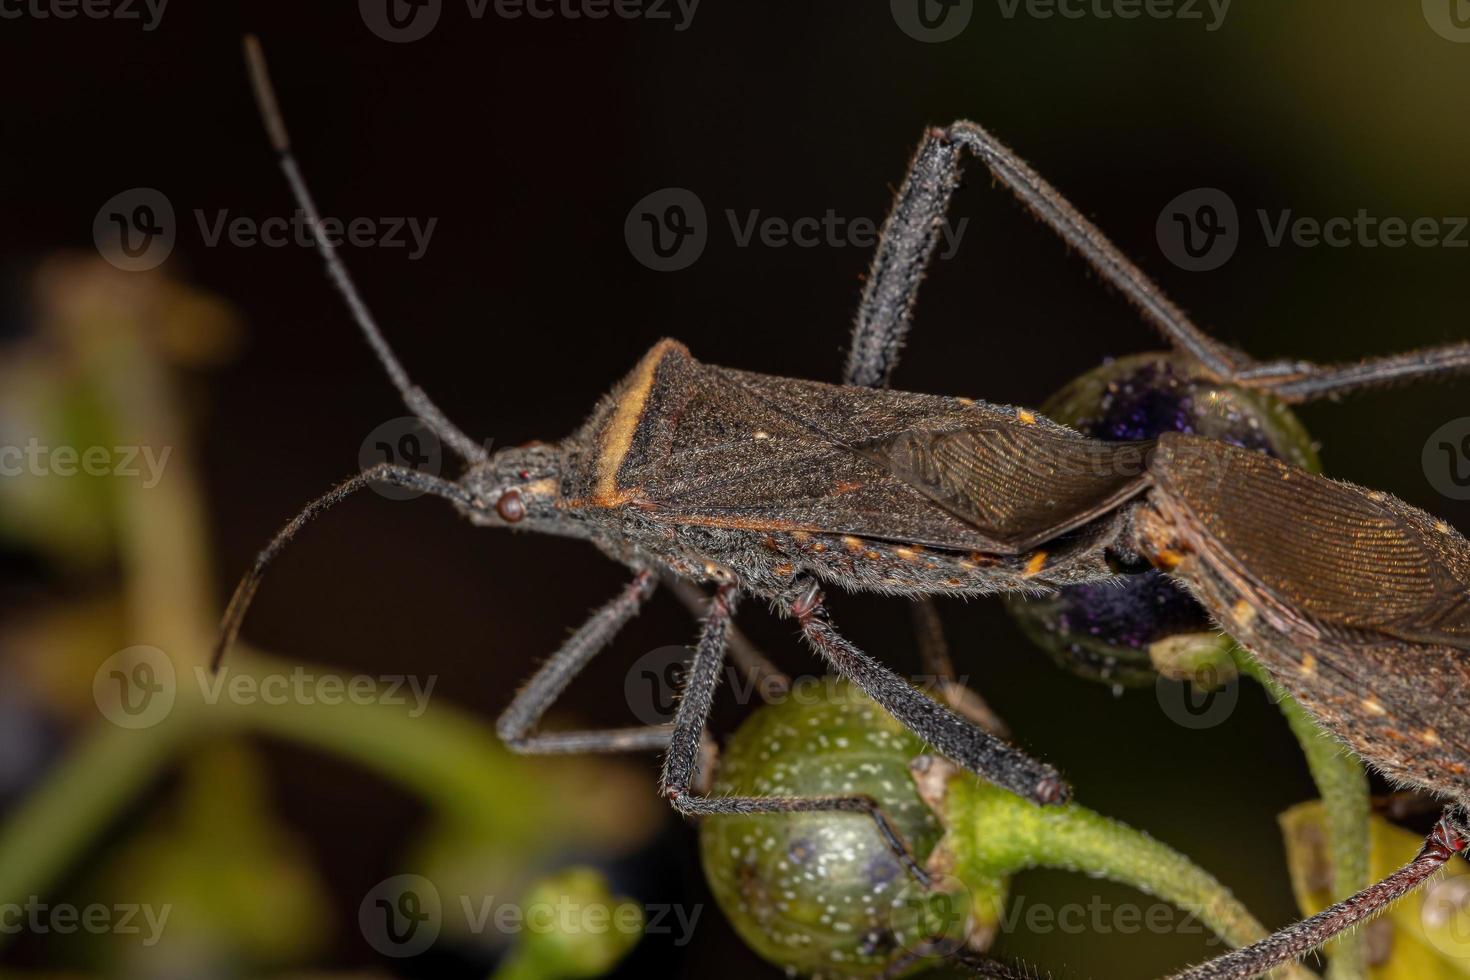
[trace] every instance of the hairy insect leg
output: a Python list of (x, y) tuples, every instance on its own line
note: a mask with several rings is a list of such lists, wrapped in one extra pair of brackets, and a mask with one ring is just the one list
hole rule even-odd
[(930, 597), (926, 596), (912, 602), (911, 609), (920, 656), (925, 671), (935, 682), (942, 697), (951, 708), (993, 734), (1003, 738), (1009, 734), (1006, 724), (990, 707), (981, 695), (958, 679), (944, 634), (942, 621), (937, 606)]
[(840, 635), (821, 610), (823, 595), (815, 582), (809, 582), (777, 598), (781, 610), (797, 620), (809, 645), (840, 675), (852, 681), (895, 718), (948, 759), (993, 783), (1041, 805), (1066, 802), (1070, 791), (1055, 769), (1034, 759), (919, 691)]
[[(731, 661), (746, 677), (756, 690), (768, 698), (786, 694), (791, 688), (791, 679), (773, 663), (732, 623), (728, 629), (727, 648)], [(684, 579), (668, 574), (662, 579), (665, 585), (696, 619), (702, 620), (709, 615), (711, 599), (695, 585)]]
[(975, 123), (959, 121), (946, 128), (930, 130), (919, 147), (886, 222), (868, 276), (854, 330), (845, 375), (848, 384), (873, 386), (883, 384), (892, 372), (910, 324), (918, 290), (939, 239), (940, 224), (960, 179), (960, 155), (967, 149), (1040, 220), (1081, 255), (1100, 277), (1123, 294), (1174, 346), (1190, 354), (1209, 371), (1225, 379), (1249, 361), (1202, 330), (1089, 220), (1007, 147)]
[(1459, 342), (1399, 354), (1365, 359), (1358, 362), (1328, 365), (1297, 361), (1280, 361), (1261, 363), (1239, 371), (1229, 379), (1246, 386), (1264, 388), (1288, 403), (1301, 403), (1423, 379), (1434, 379), (1470, 373), (1470, 342)]
[(1351, 897), (1309, 918), (1292, 925), (1253, 945), (1241, 948), (1173, 976), (1169, 980), (1246, 980), (1293, 961), (1325, 944), (1339, 934), (1381, 911), (1401, 897), (1419, 887), (1455, 854), (1466, 849), (1466, 841), (1451, 809), (1445, 812), (1415, 859), (1395, 873)]
[(912, 319), (920, 284), (939, 240), (941, 226), (951, 198), (960, 181), (959, 148), (933, 131), (926, 135), (894, 200), (866, 278), (843, 377), (845, 384), (874, 387), (886, 385), (894, 369)]
[(739, 596), (735, 586), (722, 586), (713, 597), (680, 700), (662, 776), (662, 792), (679, 812), (692, 816), (773, 813), (850, 812), (866, 814), (873, 820), (881, 836), (912, 877), (927, 887), (931, 882), (930, 876), (914, 858), (903, 839), (875, 801), (865, 796), (835, 797), (752, 797), (700, 795), (693, 787), (699, 774), (700, 736), (707, 723), (725, 657), (734, 608)]
[(586, 752), (612, 753), (663, 749), (669, 742), (671, 726), (663, 725), (604, 730), (537, 733), (535, 729), (543, 715), (598, 652), (604, 649), (653, 593), (658, 582), (653, 572), (640, 571), (622, 593), (595, 612), (534, 675), (496, 722), (496, 733), (509, 749), (520, 754), (564, 754)]
[(1022, 964), (1013, 965), (998, 961), (965, 948), (950, 950), (948, 941), (935, 943), (933, 949), (918, 948), (896, 958), (880, 975), (885, 980), (892, 980), (909, 975), (916, 967), (937, 956), (942, 957), (949, 963), (962, 968), (972, 975), (990, 980), (1048, 980), (1048, 974)]

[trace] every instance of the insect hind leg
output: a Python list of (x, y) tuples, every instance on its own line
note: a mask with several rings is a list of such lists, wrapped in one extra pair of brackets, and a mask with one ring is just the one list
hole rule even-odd
[(1459, 342), (1349, 363), (1324, 365), (1298, 361), (1279, 361), (1257, 364), (1236, 373), (1229, 379), (1246, 387), (1263, 388), (1288, 403), (1301, 403), (1334, 398), (1359, 391), (1385, 388), (1418, 380), (1439, 380), (1470, 373), (1470, 342)]
[(882, 232), (868, 275), (854, 328), (844, 378), (846, 384), (872, 386), (884, 385), (895, 367), (911, 321), (919, 288), (939, 240), (941, 223), (961, 178), (961, 156), (967, 150), (982, 161), (993, 176), (1060, 238), (1079, 253), (1101, 279), (1122, 293), (1174, 347), (1188, 354), (1210, 372), (1224, 379), (1250, 363), (1244, 356), (1206, 334), (1088, 219), (1003, 143), (972, 122), (958, 121), (945, 128), (929, 130), (915, 155)]
[(1242, 980), (1259, 976), (1319, 948), (1341, 933), (1385, 909), (1396, 900), (1420, 887), (1454, 855), (1466, 849), (1463, 810), (1452, 809), (1446, 811), (1414, 860), (1386, 878), (1351, 897), (1309, 918), (1287, 927), (1253, 945), (1241, 948), (1173, 976), (1168, 980)]

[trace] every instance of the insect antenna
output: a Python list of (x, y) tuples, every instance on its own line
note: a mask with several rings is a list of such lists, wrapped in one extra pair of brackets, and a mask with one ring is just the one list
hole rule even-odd
[(337, 251), (337, 247), (322, 230), (320, 215), (292, 151), (284, 120), (271, 82), (262, 48), (254, 34), (244, 37), (245, 58), (259, 111), (282, 170), (298, 206), (304, 214), (330, 278), (343, 297), (353, 318), (408, 408), (446, 444), (468, 463), (482, 462), (488, 458), (487, 450), (452, 423), (410, 378), (386, 340)]
[(375, 483), (385, 483), (434, 495), (472, 509), (475, 505), (473, 495), (457, 483), (400, 466), (380, 464), (347, 479), (309, 503), (278, 532), (267, 546), (259, 552), (252, 567), (239, 582), (224, 613), (218, 639), (211, 658), (211, 671), (217, 671), (226, 653), (236, 640), (247, 611), (270, 563), (308, 522), (356, 492)]

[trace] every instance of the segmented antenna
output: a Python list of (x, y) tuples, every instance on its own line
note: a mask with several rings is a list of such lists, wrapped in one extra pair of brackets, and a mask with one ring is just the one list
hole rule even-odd
[(291, 149), (288, 135), (275, 93), (271, 84), (262, 49), (255, 35), (247, 35), (244, 40), (246, 62), (261, 117), (296, 202), (303, 212), (330, 278), (343, 297), (355, 321), (410, 411), (422, 421), (446, 444), (463, 459), (472, 464), (488, 459), (488, 450), (457, 428), (411, 380), (384, 337), (333, 244), (323, 232), (319, 213)]
[(246, 613), (270, 563), (308, 522), (356, 492), (375, 483), (385, 483), (434, 495), (469, 508), (474, 506), (473, 495), (457, 483), (404, 467), (384, 463), (373, 467), (344, 481), (308, 504), (278, 532), (269, 544), (258, 554), (252, 567), (237, 585), (223, 617), (217, 642), (211, 658), (211, 671), (217, 671), (226, 653), (238, 636)]

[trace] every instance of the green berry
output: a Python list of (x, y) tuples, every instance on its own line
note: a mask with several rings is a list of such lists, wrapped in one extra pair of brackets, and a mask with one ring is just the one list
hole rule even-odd
[[(709, 817), (701, 826), (701, 849), (706, 876), (718, 904), (741, 937), (766, 960), (804, 976), (874, 977), (926, 938), (951, 931), (969, 917), (960, 896), (922, 890), (881, 836), (873, 820), (864, 813), (822, 812)], [(730, 739), (718, 764), (713, 795), (810, 797), (867, 795), (879, 804), (922, 865), (942, 835), (941, 823), (919, 797), (908, 765), (925, 746), (860, 691), (841, 681), (827, 679), (796, 687), (784, 702), (759, 708)]]

